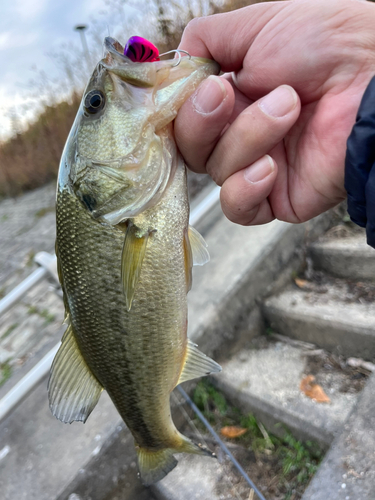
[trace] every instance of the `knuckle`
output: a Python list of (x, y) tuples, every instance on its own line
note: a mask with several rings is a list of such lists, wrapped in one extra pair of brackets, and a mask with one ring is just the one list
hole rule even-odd
[(221, 194), (221, 203), (222, 209), (226, 217), (232, 222), (245, 226), (250, 225), (257, 215), (259, 210), (260, 205), (253, 207), (247, 207), (246, 205), (238, 194), (232, 190), (222, 189)]
[(221, 177), (220, 172), (220, 165), (219, 165), (211, 159), (209, 159), (206, 166), (207, 173), (208, 173), (217, 185), (221, 186), (224, 182)]
[(200, 33), (200, 28), (202, 21), (205, 18), (196, 17), (198, 18), (194, 18), (190, 21), (188, 23), (185, 28), (184, 33), (184, 37), (188, 36), (194, 36)]

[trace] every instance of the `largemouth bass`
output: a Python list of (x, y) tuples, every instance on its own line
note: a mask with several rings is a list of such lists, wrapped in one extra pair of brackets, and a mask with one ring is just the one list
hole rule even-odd
[(172, 122), (179, 108), (205, 78), (220, 71), (216, 62), (195, 57), (142, 63), (133, 62), (123, 54), (123, 47), (112, 38), (105, 38), (107, 54), (97, 65), (85, 91), (80, 108), (66, 144), (59, 169), (57, 193), (57, 229), (56, 250), (59, 274), (64, 296), (67, 328), (52, 366), (48, 389), (51, 412), (63, 422), (85, 421), (97, 403), (102, 390), (106, 390), (134, 437), (142, 481), (148, 485), (163, 478), (178, 463), (173, 454), (177, 452), (211, 454), (178, 432), (171, 418), (169, 393), (181, 382), (221, 370), (219, 365), (199, 351), (187, 338), (187, 293), (191, 285), (191, 268), (194, 263), (202, 264), (209, 258), (204, 239), (188, 225), (189, 212), (185, 166), (174, 142)]

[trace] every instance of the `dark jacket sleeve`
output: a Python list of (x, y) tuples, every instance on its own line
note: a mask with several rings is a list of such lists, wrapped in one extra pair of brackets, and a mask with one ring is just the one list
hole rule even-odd
[(375, 248), (375, 76), (371, 81), (365, 92), (357, 115), (356, 122), (348, 139), (345, 164), (345, 187), (348, 194), (348, 211), (352, 221), (361, 226), (366, 227), (367, 239), (368, 244)]

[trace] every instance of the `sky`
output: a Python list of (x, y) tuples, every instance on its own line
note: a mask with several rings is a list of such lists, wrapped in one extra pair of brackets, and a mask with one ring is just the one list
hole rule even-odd
[(0, 24), (0, 64), (1, 70), (0, 83), (0, 139), (4, 139), (10, 134), (12, 126), (11, 116), (15, 109), (22, 123), (34, 113), (30, 95), (35, 92), (35, 85), (30, 88), (30, 80), (37, 80), (38, 72), (44, 71), (49, 79), (58, 78), (61, 72), (53, 57), (47, 55), (52, 52), (58, 53), (61, 47), (67, 44), (74, 43), (76, 52), (82, 51), (80, 36), (73, 28), (78, 24), (88, 24), (88, 42), (94, 19), (99, 20), (101, 25), (112, 35), (111, 30), (125, 18), (132, 23), (132, 19), (140, 15), (135, 9), (126, 7), (120, 12), (109, 9), (104, 0), (0, 0), (1, 9)]

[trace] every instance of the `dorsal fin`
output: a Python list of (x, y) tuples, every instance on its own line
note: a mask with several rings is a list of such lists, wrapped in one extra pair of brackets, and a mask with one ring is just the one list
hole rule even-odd
[(62, 338), (62, 343), (54, 359), (48, 384), (48, 393), (50, 408), (54, 416), (65, 423), (70, 423), (74, 421), (81, 421), (85, 422), (98, 401), (103, 388), (90, 370), (81, 354), (74, 336), (70, 322)]
[(139, 280), (143, 261), (147, 245), (149, 234), (147, 231), (142, 237), (139, 233), (139, 229), (133, 224), (130, 222), (126, 231), (122, 254), (121, 271), (123, 290), (125, 296), (126, 304), (128, 311), (131, 309), (131, 305), (133, 300), (136, 287)]
[(212, 373), (217, 373), (222, 370), (221, 366), (213, 360), (197, 349), (197, 345), (193, 343), (190, 339), (188, 339), (187, 350), (185, 362), (177, 384), (178, 385), (183, 382), (196, 378), (208, 375)]

